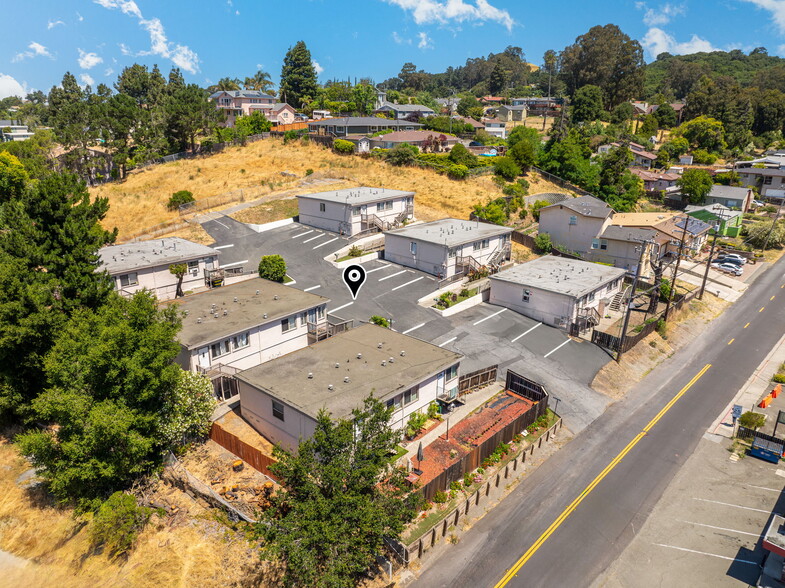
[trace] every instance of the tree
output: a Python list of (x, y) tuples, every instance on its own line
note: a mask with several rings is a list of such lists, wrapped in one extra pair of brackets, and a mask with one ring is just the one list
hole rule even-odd
[(656, 136), (659, 123), (655, 115), (647, 115), (642, 118), (641, 123), (637, 130), (636, 134), (647, 142), (648, 142), (651, 137)]
[(653, 114), (657, 119), (659, 128), (668, 129), (676, 125), (678, 119), (678, 115), (674, 108), (668, 103), (662, 103)]
[(547, 206), (550, 206), (550, 202), (543, 200), (536, 200), (531, 206), (531, 210), (533, 218), (537, 221), (539, 221), (540, 215), (540, 209), (541, 209)]
[(592, 122), (601, 119), (604, 110), (603, 103), (603, 93), (600, 87), (592, 85), (585, 85), (578, 89), (574, 96), (571, 108), (571, 120), (578, 123), (583, 122)]
[(0, 204), (13, 199), (21, 197), (27, 187), (29, 180), (29, 176), (27, 171), (18, 158), (5, 151), (0, 151)]
[(785, 225), (781, 222), (774, 222), (773, 224), (765, 223), (755, 223), (749, 230), (746, 242), (755, 248), (768, 249), (782, 246), (785, 242)]
[(478, 160), (477, 156), (470, 152), (463, 144), (457, 142), (449, 152), (448, 158), (452, 163), (465, 166), (468, 168), (472, 168), (477, 166)]
[(313, 99), (317, 94), (317, 77), (310, 52), (302, 40), (289, 49), (285, 56), (281, 74), (280, 92), (285, 102), (299, 108), (306, 99)]
[(261, 278), (277, 282), (283, 282), (286, 276), (286, 263), (282, 256), (275, 254), (277, 255), (266, 255), (261, 258), (258, 268), (258, 272)]
[(553, 245), (549, 233), (539, 233), (535, 238), (535, 244), (538, 250), (545, 253), (551, 253)]
[(684, 171), (682, 175), (677, 181), (677, 185), (681, 191), (688, 199), (691, 204), (700, 204), (704, 202), (705, 198), (709, 193), (713, 185), (712, 177), (706, 170), (692, 168)]
[(494, 173), (509, 181), (512, 181), (523, 173), (521, 169), (511, 157), (504, 156), (494, 158)]
[(687, 140), (693, 148), (701, 148), (711, 152), (718, 153), (722, 152), (727, 146), (725, 142), (725, 131), (722, 122), (706, 116), (700, 116), (692, 120), (686, 122), (679, 126), (674, 132), (675, 135), (680, 136)]
[(131, 155), (132, 133), (144, 120), (144, 111), (138, 107), (137, 103), (131, 96), (124, 94), (116, 94), (109, 99), (106, 104), (105, 131), (105, 143), (112, 153), (113, 161), (119, 171), (119, 178), (123, 179), (126, 175), (126, 167)]
[(138, 505), (136, 499), (133, 495), (118, 491), (112, 494), (98, 509), (94, 516), (90, 530), (91, 543), (96, 547), (103, 547), (108, 554), (113, 557), (124, 555), (132, 549), (140, 532), (144, 529), (152, 514), (152, 509)]
[(208, 93), (195, 84), (181, 85), (175, 81), (170, 97), (166, 100), (166, 136), (172, 149), (182, 151), (189, 149), (193, 151), (196, 147), (196, 137), (199, 132), (207, 132), (219, 121), (219, 117), (223, 115), (208, 98)]
[(256, 110), (249, 115), (239, 117), (235, 123), (235, 129), (243, 135), (246, 136), (258, 135), (264, 133), (269, 132), (272, 127), (272, 123), (271, 122), (262, 111)]
[(410, 499), (404, 499), (403, 472), (390, 466), (389, 455), (394, 452), (401, 435), (388, 426), (392, 410), (370, 395), (361, 409), (354, 409), (351, 420), (333, 421), (326, 411), (320, 411), (313, 436), (300, 441), (296, 453), (277, 447), (273, 450), (277, 462), (270, 467), (286, 491), (273, 494), (271, 508), (264, 512), (262, 522), (256, 525), (256, 531), (264, 540), (269, 554), (285, 562), (284, 584), (321, 588), (354, 586), (382, 549), (385, 537), (397, 538), (414, 513)]
[(488, 83), (488, 89), (491, 95), (498, 95), (504, 92), (507, 86), (507, 74), (498, 60), (495, 64), (490, 76)]
[(169, 272), (177, 278), (176, 292), (175, 296), (180, 297), (184, 296), (182, 288), (182, 284), (184, 276), (187, 272), (187, 265), (182, 263), (178, 264), (171, 264), (169, 267)]
[(622, 102), (614, 108), (611, 114), (611, 122), (615, 124), (627, 125), (634, 117), (634, 108), (630, 102)]
[(461, 116), (477, 118), (482, 117), (482, 104), (473, 96), (464, 96), (459, 100), (457, 107), (457, 111)]
[(262, 70), (258, 70), (252, 77), (246, 77), (243, 83), (244, 89), (249, 90), (254, 90), (269, 94), (275, 86), (271, 79), (270, 74)]
[(180, 447), (192, 441), (203, 439), (208, 433), (211, 425), (210, 417), (216, 405), (212, 382), (206, 376), (181, 369), (178, 373), (178, 380), (171, 394), (166, 398), (159, 423), (160, 436), (169, 447)]
[(392, 165), (397, 166), (403, 166), (412, 164), (416, 159), (416, 157), (419, 152), (418, 148), (406, 143), (401, 143), (392, 148), (386, 153), (385, 160)]
[(211, 93), (219, 91), (235, 91), (240, 89), (241, 82), (238, 78), (234, 78), (224, 77), (219, 80), (216, 84), (210, 86), (207, 90)]
[(488, 202), (485, 206), (478, 204), (474, 206), (473, 211), (476, 216), (489, 223), (500, 225), (505, 225), (509, 217), (509, 213), (506, 200), (503, 197), (494, 201)]
[(352, 90), (352, 101), (355, 105), (355, 109), (362, 115), (369, 115), (373, 110), (375, 105), (376, 95), (376, 91), (372, 85), (360, 83), (356, 85)]

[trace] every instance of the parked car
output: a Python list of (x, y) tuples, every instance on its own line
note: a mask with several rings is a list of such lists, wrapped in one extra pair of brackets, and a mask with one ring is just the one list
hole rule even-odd
[(730, 263), (739, 267), (740, 267), (745, 264), (744, 263), (734, 258), (727, 258), (722, 256), (718, 256), (720, 257), (715, 258), (714, 263)]
[(753, 200), (752, 202), (755, 207), (760, 207), (765, 206), (765, 203), (761, 201), (757, 200)]
[(743, 269), (736, 265), (729, 263), (718, 263), (718, 269), (733, 274), (740, 277), (743, 273)]
[(729, 253), (719, 255), (717, 259), (721, 259), (725, 262), (729, 261), (732, 262), (737, 262), (743, 265), (747, 263), (747, 259), (741, 255)]

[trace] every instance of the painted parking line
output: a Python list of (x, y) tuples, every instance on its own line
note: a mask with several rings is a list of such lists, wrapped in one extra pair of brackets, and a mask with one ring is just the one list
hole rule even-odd
[(385, 269), (391, 266), (389, 265), (391, 264), (387, 264), (370, 270), (365, 271), (367, 272), (365, 273), (368, 274)]
[(502, 313), (506, 310), (506, 308), (497, 312), (482, 319), (481, 319), (473, 324), (473, 326), (475, 326)]
[(758, 486), (752, 485), (748, 485), (749, 487), (764, 490), (779, 493), (783, 492), (782, 491), (782, 489), (776, 489)]
[(309, 238), (302, 242), (303, 244), (308, 243), (317, 239), (318, 239), (325, 235), (320, 233), (319, 235)]
[(227, 229), (230, 227), (220, 221), (216, 219), (214, 219), (214, 221), (222, 226)]
[(402, 332), (404, 335), (409, 333), (424, 326), (427, 323), (421, 323), (407, 330)]
[(565, 345), (571, 341), (571, 339), (568, 339), (552, 350), (543, 356), (546, 358), (550, 355), (558, 350)]
[(756, 533), (746, 532), (738, 530), (726, 528), (700, 523), (689, 521), (680, 520), (679, 522), (682, 522), (687, 524), (699, 526), (722, 531), (730, 532), (738, 534), (747, 535), (756, 537), (760, 537), (761, 533)]
[(511, 342), (513, 343), (515, 342), (526, 335), (531, 332), (538, 327), (543, 323), (538, 323), (523, 333), (514, 338)]
[(391, 292), (399, 289), (414, 283), (424, 278), (424, 275), (396, 287), (391, 290)]
[(402, 270), (400, 271), (390, 275), (385, 276), (379, 279), (378, 281), (383, 281), (399, 275), (404, 273), (408, 270)]
[(333, 242), (336, 240), (338, 240), (338, 237), (335, 237), (335, 238), (319, 244), (312, 248), (314, 249), (314, 250), (328, 244)]
[(246, 263), (250, 260), (246, 260), (225, 264), (221, 264), (221, 267), (224, 268), (237, 265), (241, 265)]
[(314, 230), (313, 229), (296, 235), (293, 235), (291, 238), (293, 239), (301, 237), (309, 234), (314, 232)]
[(765, 510), (744, 506), (707, 499), (693, 497), (693, 501), (694, 500), (712, 503), (730, 507), (753, 511), (758, 512), (770, 514), (771, 510)]
[(234, 247), (234, 244), (226, 244), (228, 245), (216, 246), (212, 248), (218, 250)]
[(310, 287), (303, 290), (304, 292), (308, 292), (319, 288), (322, 286), (320, 285), (317, 285)]
[(440, 348), (456, 340), (457, 338), (457, 336), (450, 338), (437, 346), (440, 347)]
[(759, 565), (759, 563), (754, 561), (738, 559), (738, 558), (726, 556), (699, 551), (675, 546), (671, 545), (655, 543), (654, 545), (678, 550), (722, 559), (742, 563), (753, 565)]
[(350, 302), (346, 304), (336, 308), (332, 309), (328, 312), (333, 313), (334, 313), (353, 304), (353, 302)]

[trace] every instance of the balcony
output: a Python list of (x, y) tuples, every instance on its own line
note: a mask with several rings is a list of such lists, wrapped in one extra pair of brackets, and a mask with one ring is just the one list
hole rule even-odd
[(346, 320), (328, 314), (326, 321), (317, 322), (307, 321), (308, 337), (308, 343), (311, 344), (327, 339), (337, 334), (348, 330), (353, 327), (353, 319)]

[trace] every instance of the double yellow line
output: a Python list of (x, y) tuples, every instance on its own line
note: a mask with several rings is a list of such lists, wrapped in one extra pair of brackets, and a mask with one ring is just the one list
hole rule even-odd
[(577, 507), (657, 423), (672, 407), (709, 369), (712, 364), (706, 364), (659, 412), (613, 459), (538, 538), (535, 542), (507, 572), (495, 586), (495, 588), (501, 588), (507, 585), (519, 571)]

